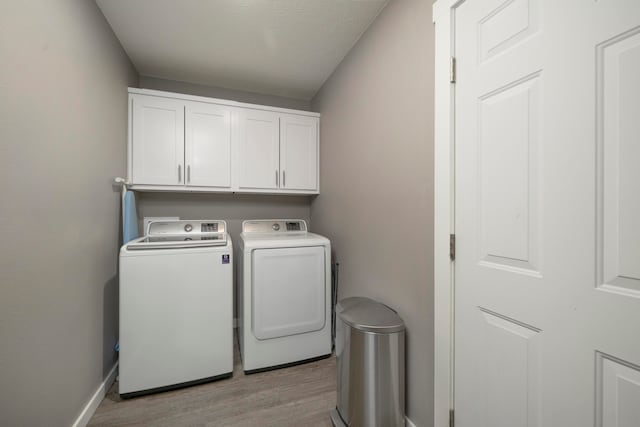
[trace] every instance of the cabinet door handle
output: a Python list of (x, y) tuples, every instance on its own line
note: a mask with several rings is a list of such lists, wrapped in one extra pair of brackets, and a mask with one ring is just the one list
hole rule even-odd
[(190, 165), (187, 165), (187, 183), (190, 183)]
[(181, 166), (179, 163), (178, 168), (178, 183), (180, 183), (182, 179)]
[(276, 187), (278, 187), (279, 181), (279, 174), (278, 170), (275, 170), (275, 175)]
[(285, 170), (283, 170), (282, 175), (282, 186), (285, 187), (286, 187), (286, 177), (285, 172), (286, 174)]

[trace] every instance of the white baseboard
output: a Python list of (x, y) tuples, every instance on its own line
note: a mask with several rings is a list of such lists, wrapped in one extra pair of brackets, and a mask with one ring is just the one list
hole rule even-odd
[(95, 412), (114, 382), (117, 374), (118, 362), (117, 361), (102, 383), (98, 387), (93, 395), (86, 404), (78, 417), (73, 424), (72, 427), (86, 427)]
[(416, 426), (406, 415), (405, 418), (405, 427), (416, 427)]

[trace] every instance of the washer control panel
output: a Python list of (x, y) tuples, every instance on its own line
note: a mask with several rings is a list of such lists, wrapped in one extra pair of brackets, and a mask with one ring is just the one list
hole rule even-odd
[(202, 223), (201, 226), (201, 231), (202, 233), (211, 232), (218, 232), (218, 222), (213, 222), (209, 223)]
[(166, 220), (162, 221), (153, 221), (149, 223), (145, 234), (150, 236), (165, 235), (174, 235), (195, 234), (199, 235), (216, 234), (226, 233), (226, 225), (225, 221), (211, 220)]

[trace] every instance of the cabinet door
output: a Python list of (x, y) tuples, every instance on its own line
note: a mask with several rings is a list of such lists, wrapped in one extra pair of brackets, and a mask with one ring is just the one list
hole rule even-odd
[(239, 147), (239, 188), (252, 189), (277, 189), (279, 184), (279, 114), (270, 112), (257, 110), (243, 109), (239, 112), (238, 121)]
[(152, 96), (134, 95), (132, 99), (132, 180), (134, 184), (157, 185), (182, 185), (184, 181), (184, 102)]
[(196, 102), (186, 103), (185, 112), (185, 154), (186, 174), (185, 181), (188, 186), (200, 186), (229, 188), (231, 184), (231, 108), (223, 106)]
[(281, 177), (280, 188), (294, 190), (317, 190), (318, 186), (317, 180), (318, 172), (318, 119), (313, 117), (290, 115), (282, 115), (280, 121), (280, 157)]

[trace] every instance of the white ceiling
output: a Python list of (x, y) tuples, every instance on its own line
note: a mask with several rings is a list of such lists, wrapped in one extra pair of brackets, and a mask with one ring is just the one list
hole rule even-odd
[(141, 75), (308, 100), (314, 95), (386, 4), (387, 0), (95, 0)]

